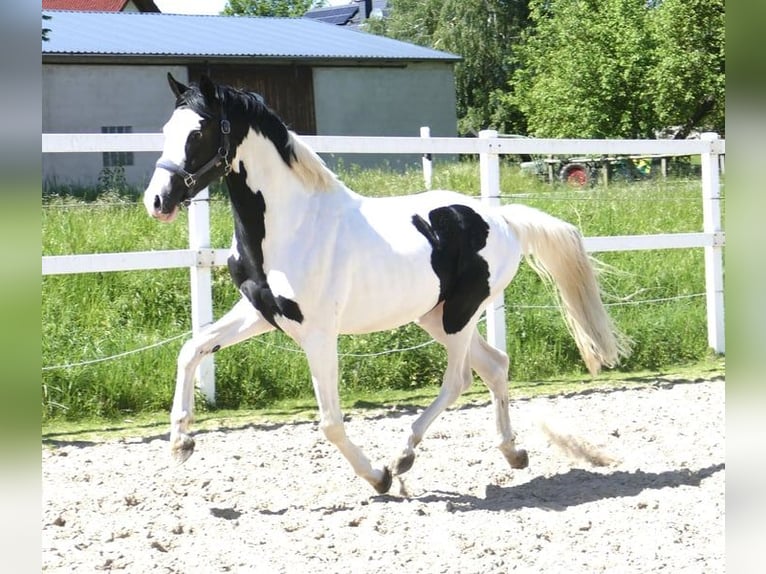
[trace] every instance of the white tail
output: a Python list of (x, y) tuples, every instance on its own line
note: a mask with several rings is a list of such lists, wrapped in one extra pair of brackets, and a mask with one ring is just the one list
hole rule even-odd
[(513, 204), (501, 207), (502, 214), (520, 242), (522, 250), (529, 264), (544, 281), (555, 285), (565, 320), (590, 373), (595, 376), (603, 366), (611, 367), (616, 365), (620, 358), (629, 354), (628, 340), (616, 330), (601, 300), (600, 288), (591, 261), (585, 250), (581, 234), (576, 227), (541, 211), (524, 205)]

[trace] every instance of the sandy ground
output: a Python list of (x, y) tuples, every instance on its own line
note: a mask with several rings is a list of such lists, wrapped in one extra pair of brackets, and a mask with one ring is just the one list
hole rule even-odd
[[(662, 382), (640, 388), (591, 392), (513, 402), (511, 415), (520, 445), (529, 450), (530, 467), (512, 471), (494, 445), (493, 410), (487, 402), (450, 410), (435, 422), (421, 445), (413, 469), (393, 485), (391, 495), (377, 495), (366, 482), (358, 478), (313, 422), (266, 424), (196, 433), (197, 451), (185, 465), (175, 467), (169, 456), (167, 435), (102, 443), (43, 444), (42, 570), (65, 573), (116, 570), (139, 573), (290, 572), (334, 573), (421, 572), (479, 573), (524, 572), (585, 573), (724, 572), (725, 401), (724, 380)], [(348, 433), (379, 466), (401, 450), (416, 411), (395, 408), (349, 414)], [(616, 460), (611, 466), (597, 467), (572, 459), (551, 444), (539, 426), (540, 416), (561, 432), (573, 432)]]

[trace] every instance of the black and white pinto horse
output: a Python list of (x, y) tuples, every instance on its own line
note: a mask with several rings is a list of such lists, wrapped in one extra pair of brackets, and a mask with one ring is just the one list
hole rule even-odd
[[(259, 95), (216, 84), (204, 76), (198, 85), (186, 86), (167, 75), (177, 100), (174, 112), (164, 127), (164, 148), (143, 199), (150, 216), (166, 223), (175, 219), (181, 206), (214, 181), (225, 177), (234, 217), (234, 236), (228, 268), (242, 298), (230, 311), (184, 344), (180, 352), (171, 421), (171, 450), (180, 463), (193, 454), (194, 442), (188, 433), (193, 411), (195, 369), (204, 356), (276, 328), (290, 336), (306, 353), (321, 418), (321, 429), (360, 475), (380, 493), (389, 491), (393, 476), (406, 472), (414, 462), (415, 450), (433, 421), (471, 385), (473, 369), (489, 388), (493, 400), (499, 448), (513, 469), (528, 466), (527, 451), (517, 447), (509, 416), (507, 354), (488, 345), (476, 328), (481, 314), (492, 299), (502, 296), (524, 255), (540, 276), (556, 285), (566, 321), (589, 371), (595, 375), (602, 366), (613, 366), (627, 351), (602, 305), (598, 283), (577, 228), (538, 210), (518, 204), (494, 208), (455, 192), (439, 190), (401, 197), (365, 198), (348, 189), (312, 150), (269, 109)], [(447, 349), (447, 365), (439, 395), (414, 423), (406, 443), (389, 466), (376, 467), (346, 434), (339, 400), (337, 345), (338, 334), (359, 334), (391, 329), (415, 321)]]

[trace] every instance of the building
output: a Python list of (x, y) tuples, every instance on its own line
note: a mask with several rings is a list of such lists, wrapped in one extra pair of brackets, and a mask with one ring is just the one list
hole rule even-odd
[(104, 12), (148, 12), (159, 13), (160, 10), (153, 0), (42, 0), (42, 11), (51, 10), (93, 11)]
[(387, 0), (352, 0), (347, 4), (325, 6), (308, 10), (303, 17), (315, 19), (326, 23), (357, 28), (370, 18), (386, 18), (389, 11), (387, 4)]
[[(47, 11), (48, 41), (42, 42), (43, 100), (43, 133), (158, 133), (172, 111), (174, 101), (165, 78), (168, 71), (181, 81), (194, 81), (204, 72), (214, 80), (261, 93), (292, 129), (301, 134), (335, 135), (418, 136), (420, 126), (429, 125), (433, 136), (456, 136), (457, 128), (453, 67), (459, 56), (304, 18), (293, 19), (179, 15), (162, 13)], [(128, 182), (143, 186), (152, 172), (157, 152), (146, 153), (46, 154), (43, 158), (43, 178), (47, 182), (94, 184), (103, 169), (123, 164)], [(416, 162), (416, 157), (349, 155), (343, 162), (366, 164), (388, 161), (394, 165)]]

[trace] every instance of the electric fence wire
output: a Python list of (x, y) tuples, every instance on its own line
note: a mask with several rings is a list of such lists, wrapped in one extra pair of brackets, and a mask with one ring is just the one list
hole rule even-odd
[[(109, 356), (76, 362), (42, 367), (42, 371), (62, 370), (90, 365), (108, 361), (114, 360), (163, 346), (178, 339), (191, 335), (192, 331), (185, 332), (163, 340), (141, 347)], [(411, 351), (426, 347), (436, 342), (432, 339), (409, 347), (392, 349), (368, 353), (339, 353), (339, 358), (369, 358)], [(605, 303), (605, 307), (612, 307), (632, 305), (662, 303), (706, 296), (705, 293), (695, 293), (662, 298), (622, 301)], [(503, 305), (497, 308), (504, 310), (508, 308), (519, 310), (559, 310), (558, 305), (513, 305), (507, 306)], [(255, 338), (256, 343), (286, 352), (303, 353), (299, 347), (290, 347)], [(482, 318), (481, 322), (486, 319)]]

